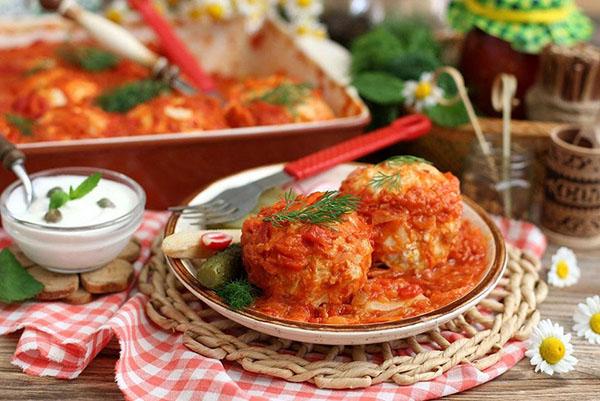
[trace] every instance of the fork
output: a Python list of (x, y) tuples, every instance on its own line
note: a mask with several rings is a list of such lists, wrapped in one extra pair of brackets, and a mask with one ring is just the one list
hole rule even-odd
[(170, 211), (181, 215), (185, 218), (199, 219), (191, 225), (209, 225), (220, 224), (236, 220), (243, 217), (254, 209), (262, 192), (272, 187), (285, 185), (306, 178), (316, 175), (341, 163), (353, 160), (398, 142), (415, 139), (429, 132), (432, 124), (424, 115), (414, 114), (396, 120), (388, 126), (374, 131), (368, 134), (356, 137), (288, 163), (283, 167), (282, 171), (237, 187), (227, 189), (208, 201), (200, 204), (170, 207)]

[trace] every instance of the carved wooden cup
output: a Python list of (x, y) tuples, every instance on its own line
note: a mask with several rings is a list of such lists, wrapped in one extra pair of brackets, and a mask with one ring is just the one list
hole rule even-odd
[(547, 172), (544, 184), (544, 200), (542, 216), (542, 225), (546, 228), (557, 234), (579, 240), (584, 247), (590, 239), (595, 243), (600, 236), (600, 148), (593, 148), (589, 142), (583, 140), (576, 145), (573, 144), (579, 131), (579, 126), (562, 126), (551, 133), (551, 144), (547, 160)]

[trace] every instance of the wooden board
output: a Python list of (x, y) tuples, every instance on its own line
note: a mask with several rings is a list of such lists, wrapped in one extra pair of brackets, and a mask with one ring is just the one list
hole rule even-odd
[[(460, 394), (446, 397), (445, 400), (477, 401), (494, 400), (563, 401), (567, 400), (586, 401), (598, 401), (600, 397), (600, 346), (589, 345), (582, 339), (574, 337), (575, 355), (579, 360), (575, 371), (560, 377), (551, 377), (534, 373), (526, 358), (513, 368), (495, 380)], [(114, 367), (119, 355), (119, 345), (114, 339), (91, 363), (79, 378), (71, 381), (27, 376), (9, 362), (11, 358), (18, 340), (18, 335), (0, 336), (0, 400), (40, 400), (107, 401), (124, 399), (114, 380)], [(551, 319), (561, 324), (569, 331), (572, 325), (572, 314), (576, 304), (588, 296), (600, 293), (600, 251), (577, 252), (583, 276), (576, 286), (564, 289), (551, 288), (548, 298), (541, 307), (542, 317)], [(551, 246), (544, 259), (545, 267), (556, 248)]]

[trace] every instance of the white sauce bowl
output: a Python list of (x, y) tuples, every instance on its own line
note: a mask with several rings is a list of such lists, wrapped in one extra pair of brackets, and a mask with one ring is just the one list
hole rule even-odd
[[(102, 178), (122, 184), (131, 189), (137, 195), (137, 202), (131, 209), (120, 216), (108, 221), (98, 224), (73, 227), (55, 227), (49, 224), (38, 224), (22, 220), (14, 216), (7, 206), (7, 202), (14, 190), (22, 191), (22, 185), (17, 180), (5, 189), (0, 198), (0, 211), (3, 227), (28, 258), (49, 270), (62, 273), (76, 273), (94, 270), (115, 259), (125, 247), (142, 222), (146, 196), (141, 186), (129, 177), (113, 171), (93, 168), (76, 167), (47, 170), (31, 175), (32, 181), (39, 177), (78, 175), (83, 179), (95, 172), (102, 173)], [(47, 195), (35, 193), (38, 197)]]

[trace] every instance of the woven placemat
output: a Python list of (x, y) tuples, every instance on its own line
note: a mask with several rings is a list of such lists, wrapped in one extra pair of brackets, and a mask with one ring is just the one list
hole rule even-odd
[[(500, 360), (504, 344), (511, 339), (525, 340), (541, 318), (537, 307), (547, 296), (548, 288), (538, 273), (542, 265), (537, 257), (507, 245), (509, 260), (508, 267), (498, 286), (476, 307), (439, 328), (413, 337), (378, 344), (351, 346), (329, 346), (296, 342), (266, 335), (246, 328), (220, 315), (201, 302), (184, 288), (170, 271), (158, 246), (159, 239), (153, 248), (153, 255), (141, 272), (139, 283), (139, 290), (147, 295), (146, 311), (148, 318), (165, 330), (182, 332), (184, 344), (191, 350), (206, 357), (237, 362), (246, 371), (277, 377), (293, 382), (310, 382), (321, 388), (339, 389), (362, 388), (384, 382), (394, 382), (402, 386), (434, 379), (458, 364), (470, 364), (483, 371)], [(457, 338), (453, 342), (447, 338)]]

